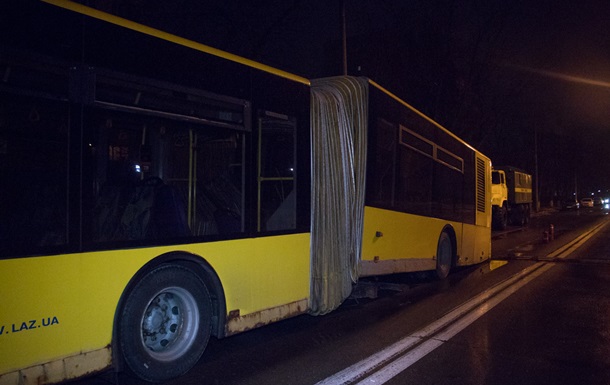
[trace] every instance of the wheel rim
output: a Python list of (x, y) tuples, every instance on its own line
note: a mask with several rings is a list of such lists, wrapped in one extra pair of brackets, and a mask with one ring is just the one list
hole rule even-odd
[(141, 337), (142, 343), (147, 349), (150, 355), (159, 361), (170, 361), (178, 358), (188, 351), (196, 337), (200, 322), (197, 302), (192, 294), (183, 288), (171, 287), (161, 291), (149, 302), (142, 318)]

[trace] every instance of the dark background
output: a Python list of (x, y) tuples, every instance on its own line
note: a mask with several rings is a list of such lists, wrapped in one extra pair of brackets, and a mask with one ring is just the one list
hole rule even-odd
[(84, 4), (309, 78), (343, 75), (343, 13), (345, 17), (347, 74), (369, 77), (434, 119), (490, 157), (495, 165), (512, 165), (538, 175), (541, 203), (546, 206), (552, 198), (562, 199), (576, 192), (579, 198), (593, 194), (610, 197), (610, 156), (607, 150), (610, 122), (610, 2), (603, 0), (573, 2), (554, 0), (530, 1), (474, 0), (309, 0), (257, 1), (231, 0), (220, 2), (189, 0), (81, 0)]

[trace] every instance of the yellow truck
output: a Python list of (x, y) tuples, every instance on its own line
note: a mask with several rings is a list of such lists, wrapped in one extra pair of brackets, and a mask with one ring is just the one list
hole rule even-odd
[(511, 166), (494, 167), (492, 171), (492, 228), (495, 230), (505, 230), (508, 224), (520, 226), (526, 225), (529, 221), (532, 204), (532, 176), (524, 171)]

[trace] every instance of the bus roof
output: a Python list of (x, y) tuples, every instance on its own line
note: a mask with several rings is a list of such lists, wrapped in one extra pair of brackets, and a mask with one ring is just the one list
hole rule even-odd
[(472, 150), (476, 152), (480, 155), (487, 158), (487, 157), (479, 152), (479, 151), (452, 132), (435, 121), (426, 115), (397, 96), (374, 81), (368, 78), (369, 83), (373, 86), (389, 96), (401, 104), (405, 106), (413, 111), (420, 116), (439, 128), (454, 138), (459, 141)]

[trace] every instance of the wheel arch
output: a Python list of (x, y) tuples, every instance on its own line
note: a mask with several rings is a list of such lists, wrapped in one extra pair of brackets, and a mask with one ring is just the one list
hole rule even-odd
[(457, 236), (454, 227), (450, 224), (446, 224), (439, 235), (439, 238), (443, 232), (447, 233), (450, 239), (452, 248), (452, 255), (451, 266), (453, 267), (457, 266), (458, 253), (457, 250), (458, 250), (457, 243)]
[(224, 292), (220, 279), (213, 268), (204, 258), (192, 253), (181, 251), (173, 251), (161, 255), (151, 260), (139, 269), (136, 274), (132, 277), (122, 293), (116, 308), (113, 322), (112, 339), (111, 343), (112, 351), (112, 360), (115, 371), (121, 371), (124, 364), (118, 336), (118, 332), (119, 318), (125, 305), (125, 301), (128, 295), (139, 281), (143, 277), (152, 270), (162, 265), (169, 264), (179, 265), (188, 269), (196, 273), (198, 277), (202, 279), (210, 293), (212, 304), (212, 326), (211, 335), (222, 339), (225, 335), (226, 311), (226, 304)]

